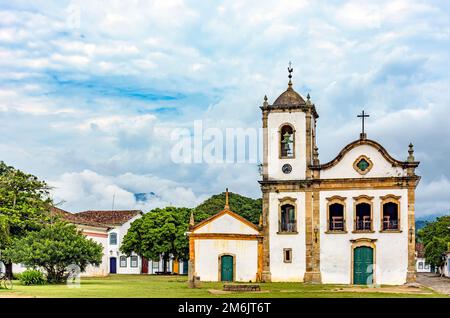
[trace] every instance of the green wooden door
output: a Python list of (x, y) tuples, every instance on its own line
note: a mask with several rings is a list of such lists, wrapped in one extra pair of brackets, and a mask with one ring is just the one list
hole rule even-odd
[(372, 284), (373, 280), (373, 249), (369, 247), (358, 247), (354, 249), (354, 274), (353, 272), (354, 277), (353, 281), (355, 285), (356, 284), (361, 285)]
[(221, 280), (224, 281), (233, 281), (233, 257), (229, 255), (225, 255), (221, 257)]

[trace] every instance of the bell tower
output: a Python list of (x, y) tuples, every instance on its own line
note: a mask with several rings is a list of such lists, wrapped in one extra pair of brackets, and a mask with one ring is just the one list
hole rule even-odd
[(264, 97), (264, 102), (261, 107), (263, 120), (263, 180), (293, 180), (310, 179), (312, 175), (308, 165), (313, 165), (314, 153), (317, 152), (315, 135), (316, 125), (316, 121), (319, 116), (316, 111), (315, 106), (311, 101), (308, 93), (306, 100), (293, 89), (292, 78), (293, 68), (289, 64), (288, 71), (289, 77), (288, 88), (270, 105), (267, 96)]
[[(311, 240), (313, 229), (313, 203), (314, 191), (310, 186), (309, 180), (318, 177), (318, 173), (310, 169), (310, 166), (319, 164), (316, 143), (316, 121), (319, 117), (308, 93), (306, 100), (293, 89), (292, 78), (293, 68), (289, 62), (288, 71), (288, 88), (270, 105), (266, 95), (261, 107), (263, 126), (263, 156), (261, 188), (263, 201), (262, 222), (263, 248), (262, 281), (272, 281), (271, 266), (271, 252), (276, 258), (286, 251), (280, 250), (280, 246), (290, 242), (287, 247), (297, 260), (297, 272), (305, 271), (305, 281), (320, 281), (320, 274), (316, 275), (318, 264), (314, 265), (314, 261), (317, 257), (319, 252), (318, 248), (314, 249)], [(276, 261), (274, 271), (279, 272), (284, 270)], [(314, 222), (318, 221), (319, 213), (316, 212)], [(305, 251), (300, 242), (307, 242)], [(314, 209), (317, 210), (319, 206), (316, 199)], [(299, 225), (305, 223), (305, 230)], [(299, 220), (300, 216), (305, 220)], [(284, 219), (280, 217), (283, 213)]]

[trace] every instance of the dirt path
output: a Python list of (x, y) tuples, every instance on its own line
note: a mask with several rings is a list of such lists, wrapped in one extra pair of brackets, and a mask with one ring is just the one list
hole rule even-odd
[(417, 282), (438, 292), (450, 295), (450, 278), (436, 276), (435, 274), (429, 273), (418, 273), (417, 276)]

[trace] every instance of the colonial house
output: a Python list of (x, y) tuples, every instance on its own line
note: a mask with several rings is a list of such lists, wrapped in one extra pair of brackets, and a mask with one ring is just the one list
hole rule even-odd
[(431, 266), (427, 263), (426, 262), (424, 254), (424, 247), (422, 243), (416, 243), (416, 271), (419, 273), (429, 273), (433, 270), (431, 270)]
[[(53, 212), (69, 222), (76, 225), (78, 229), (82, 231), (84, 235), (103, 245), (103, 252), (102, 263), (98, 266), (88, 266), (85, 272), (80, 275), (85, 276), (104, 276), (110, 274), (155, 274), (164, 272), (162, 257), (156, 260), (147, 260), (134, 253), (128, 257), (120, 252), (120, 247), (125, 236), (132, 223), (143, 215), (142, 211), (138, 210), (116, 210), (86, 211), (75, 213), (71, 213), (57, 208), (53, 208)], [(170, 258), (166, 266), (165, 272), (180, 274), (187, 274), (187, 262), (179, 261)], [(20, 272), (26, 269), (21, 265), (15, 264), (16, 272)]]
[[(291, 80), (293, 69), (289, 67), (289, 81), (287, 89), (271, 105), (266, 96), (262, 105), (263, 149), (262, 178), (260, 182), (263, 202), (262, 213), (262, 226), (260, 232), (243, 221), (239, 222), (230, 212), (224, 211), (204, 225), (192, 230), (191, 239), (191, 274), (199, 276), (201, 280), (248, 280), (250, 276), (263, 281), (289, 281), (343, 284), (389, 284), (396, 285), (415, 281), (416, 270), (415, 253), (415, 227), (414, 214), (415, 190), (420, 178), (414, 173), (419, 164), (414, 157), (413, 144), (409, 145), (409, 155), (405, 161), (395, 159), (381, 144), (368, 138), (364, 128), (364, 120), (369, 116), (364, 112), (359, 116), (362, 120), (362, 131), (357, 139), (344, 147), (334, 159), (321, 164), (316, 140), (318, 112), (309, 95), (305, 98), (295, 91)], [(229, 268), (232, 263), (232, 274), (220, 275)], [(245, 273), (250, 267), (252, 275)], [(263, 240), (258, 245), (260, 234)], [(209, 249), (211, 255), (204, 252)], [(249, 266), (237, 266), (244, 263)]]
[(148, 261), (135, 254), (128, 257), (120, 252), (120, 247), (124, 237), (129, 229), (132, 222), (142, 216), (143, 212), (138, 210), (115, 210), (111, 211), (105, 210), (100, 211), (85, 211), (74, 214), (78, 218), (98, 223), (108, 227), (107, 245), (106, 243), (104, 257), (106, 259), (106, 264), (108, 269), (107, 273), (116, 274), (133, 274), (148, 273)]

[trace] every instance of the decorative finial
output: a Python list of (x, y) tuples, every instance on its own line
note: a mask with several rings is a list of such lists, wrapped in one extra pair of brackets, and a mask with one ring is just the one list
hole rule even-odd
[(263, 105), (264, 107), (268, 106), (268, 99), (266, 94), (264, 97), (264, 101)]
[(288, 84), (289, 88), (292, 87), (292, 81), (291, 81), (293, 69), (292, 67), (292, 63), (290, 61), (287, 69), (289, 73), (288, 78), (289, 78), (289, 82)]
[(308, 92), (307, 97), (308, 102), (310, 99), (310, 94)]
[(413, 162), (415, 161), (414, 152), (414, 147), (412, 143), (409, 144), (409, 148), (408, 152), (409, 154), (408, 158), (408, 162)]
[(319, 158), (318, 148), (319, 147), (315, 146), (313, 152), (313, 163), (314, 165), (318, 165), (319, 164), (319, 160), (318, 156)]
[(228, 188), (226, 188), (225, 199), (226, 201), (225, 206), (225, 210), (229, 210), (229, 199)]
[(192, 210), (191, 212), (189, 224), (191, 228), (192, 227), (195, 225), (194, 215)]

